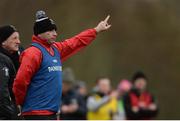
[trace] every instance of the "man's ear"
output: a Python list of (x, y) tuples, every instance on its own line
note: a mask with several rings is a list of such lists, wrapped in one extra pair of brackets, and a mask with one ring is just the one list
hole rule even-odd
[(2, 44), (2, 46), (5, 46), (7, 42), (5, 41), (3, 41)]
[(5, 45), (5, 42), (3, 42), (2, 45)]

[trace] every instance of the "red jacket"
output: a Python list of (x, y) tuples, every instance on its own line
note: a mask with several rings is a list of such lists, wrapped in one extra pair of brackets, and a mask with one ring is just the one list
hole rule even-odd
[[(24, 99), (26, 95), (27, 90), (33, 76), (38, 70), (40, 66), (42, 59), (42, 54), (40, 50), (33, 46), (31, 46), (22, 53), (20, 57), (20, 62), (21, 64), (16, 76), (13, 86), (13, 90), (15, 97), (17, 106), (18, 105), (23, 105)], [(62, 62), (66, 60), (67, 58), (71, 56), (77, 52), (81, 49), (90, 44), (95, 38), (97, 33), (95, 29), (89, 29), (71, 38), (61, 42), (56, 42), (52, 44), (59, 50), (61, 57)], [(40, 44), (47, 49), (48, 52), (53, 55), (54, 53), (51, 46), (44, 40), (42, 40), (36, 36), (33, 36), (32, 38), (32, 42), (36, 42)], [(41, 111), (38, 113), (39, 115), (44, 114), (50, 114), (46, 112), (48, 111)], [(35, 111), (35, 113), (36, 115), (37, 111)]]
[[(155, 118), (155, 116), (156, 116), (158, 112), (158, 108), (155, 110), (151, 110), (148, 108), (151, 104), (155, 104), (157, 106), (156, 102), (152, 94), (149, 94), (151, 93), (147, 91), (141, 92), (140, 91), (136, 89), (131, 89), (133, 90), (129, 90), (131, 91), (123, 97), (124, 105), (126, 113), (126, 116), (128, 120), (146, 120)], [(138, 107), (139, 110), (136, 112), (135, 112), (131, 109), (134, 107)], [(144, 103), (144, 108), (140, 107), (139, 104), (140, 103), (144, 102), (142, 103)]]

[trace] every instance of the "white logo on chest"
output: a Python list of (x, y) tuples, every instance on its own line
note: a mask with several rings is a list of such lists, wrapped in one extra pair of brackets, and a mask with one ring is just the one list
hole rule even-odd
[(52, 61), (55, 63), (59, 62), (55, 59)]
[(52, 66), (47, 68), (49, 69), (48, 70), (49, 72), (62, 71), (62, 66)]

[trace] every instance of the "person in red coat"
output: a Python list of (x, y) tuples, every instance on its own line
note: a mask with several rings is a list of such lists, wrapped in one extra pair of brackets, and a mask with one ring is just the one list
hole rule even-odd
[(129, 92), (128, 94), (124, 96), (124, 103), (126, 114), (127, 119), (132, 120), (144, 120), (153, 119), (157, 116), (158, 112), (158, 106), (156, 100), (152, 94), (147, 90), (147, 83), (148, 79), (143, 72), (139, 71), (135, 73), (132, 79), (133, 83), (133, 87)]
[[(71, 38), (64, 41), (59, 42), (55, 42), (57, 35), (57, 31), (56, 33), (57, 28), (53, 20), (46, 15), (44, 11), (38, 11), (36, 14), (36, 21), (34, 24), (34, 34), (32, 37), (32, 46), (27, 49), (21, 54), (20, 59), (20, 67), (17, 73), (13, 86), (13, 90), (18, 107), (22, 107), (22, 114), (25, 119), (34, 119), (38, 120), (51, 119), (56, 119), (56, 114), (59, 109), (56, 108), (60, 106), (61, 90), (62, 90), (61, 77), (62, 68), (61, 63), (91, 43), (95, 39), (97, 34), (103, 31), (107, 30), (112, 26), (108, 24), (109, 16), (104, 20), (102, 21), (94, 28), (86, 30), (75, 36)], [(57, 59), (51, 60), (51, 58), (55, 58), (55, 55)], [(52, 103), (50, 102), (59, 102), (58, 104)], [(49, 64), (51, 67), (44, 67)], [(43, 93), (46, 89), (48, 93)], [(53, 64), (57, 64), (56, 66), (52, 66)], [(34, 92), (39, 89), (41, 91)], [(54, 86), (56, 86), (57, 89), (55, 90)], [(48, 95), (49, 92), (53, 95)], [(39, 99), (40, 96), (43, 99)], [(57, 94), (59, 97), (58, 99)]]

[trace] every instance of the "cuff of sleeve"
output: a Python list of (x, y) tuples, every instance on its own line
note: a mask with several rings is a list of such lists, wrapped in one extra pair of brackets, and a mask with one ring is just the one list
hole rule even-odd
[(94, 31), (94, 32), (97, 36), (98, 32), (96, 31), (97, 30), (93, 28), (92, 31)]

